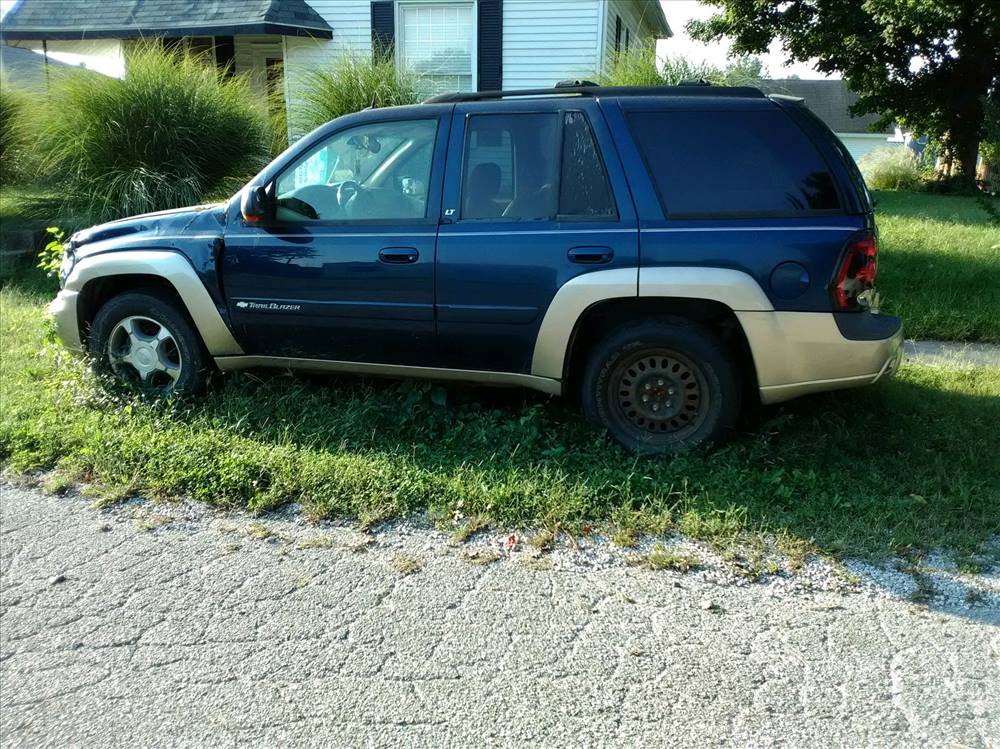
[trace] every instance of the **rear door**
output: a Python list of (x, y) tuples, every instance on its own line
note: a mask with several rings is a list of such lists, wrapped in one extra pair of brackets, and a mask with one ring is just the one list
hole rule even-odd
[(575, 98), (459, 104), (455, 109), (449, 145), (442, 218), (437, 247), (436, 291), (439, 345), (443, 367), (525, 373), (530, 371), (534, 343), (543, 317), (561, 285), (584, 273), (638, 266), (637, 224), (623, 173), (609, 131), (593, 98)]

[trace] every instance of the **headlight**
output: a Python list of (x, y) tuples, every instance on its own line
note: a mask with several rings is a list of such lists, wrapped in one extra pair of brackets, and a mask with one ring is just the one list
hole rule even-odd
[(63, 288), (67, 279), (71, 272), (75, 263), (75, 258), (72, 252), (67, 252), (61, 262), (59, 269), (59, 280), (60, 288)]

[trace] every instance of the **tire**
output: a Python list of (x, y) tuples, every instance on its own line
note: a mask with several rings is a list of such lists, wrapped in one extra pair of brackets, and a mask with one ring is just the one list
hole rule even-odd
[(88, 343), (93, 365), (98, 374), (114, 380), (130, 389), (152, 396), (166, 398), (200, 393), (204, 389), (206, 357), (201, 341), (184, 311), (168, 296), (156, 290), (128, 292), (114, 297), (102, 306), (93, 321)]
[(582, 384), (582, 400), (585, 414), (592, 423), (606, 430), (615, 441), (630, 451), (645, 454), (665, 454), (683, 452), (699, 446), (723, 441), (730, 435), (740, 412), (741, 390), (734, 357), (707, 328), (682, 318), (657, 317), (626, 324), (614, 330), (595, 347), (588, 358)]

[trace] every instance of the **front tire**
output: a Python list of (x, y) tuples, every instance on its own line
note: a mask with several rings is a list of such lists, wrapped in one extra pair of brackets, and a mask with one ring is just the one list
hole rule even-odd
[(200, 339), (185, 315), (168, 296), (152, 290), (125, 293), (112, 298), (102, 306), (93, 321), (89, 339), (89, 349), (95, 369), (99, 374), (114, 380), (130, 389), (161, 398), (200, 393), (204, 385), (205, 356)]
[(615, 329), (596, 346), (588, 359), (582, 385), (582, 398), (585, 414), (591, 422), (607, 431), (613, 439), (630, 451), (646, 454), (664, 454), (682, 452), (703, 445), (722, 441), (730, 435), (740, 411), (740, 390), (735, 361), (723, 343), (704, 327), (681, 318), (659, 317), (627, 324)]

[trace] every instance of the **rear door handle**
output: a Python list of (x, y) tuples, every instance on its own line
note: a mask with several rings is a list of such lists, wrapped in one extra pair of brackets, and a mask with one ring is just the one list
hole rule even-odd
[(415, 248), (397, 247), (382, 248), (379, 253), (379, 260), (385, 263), (396, 264), (408, 264), (415, 263), (419, 258), (419, 253)]
[(613, 249), (609, 247), (597, 246), (590, 246), (586, 247), (577, 247), (573, 248), (568, 251), (568, 258), (571, 262), (583, 264), (604, 264), (609, 262), (613, 259), (614, 253)]

